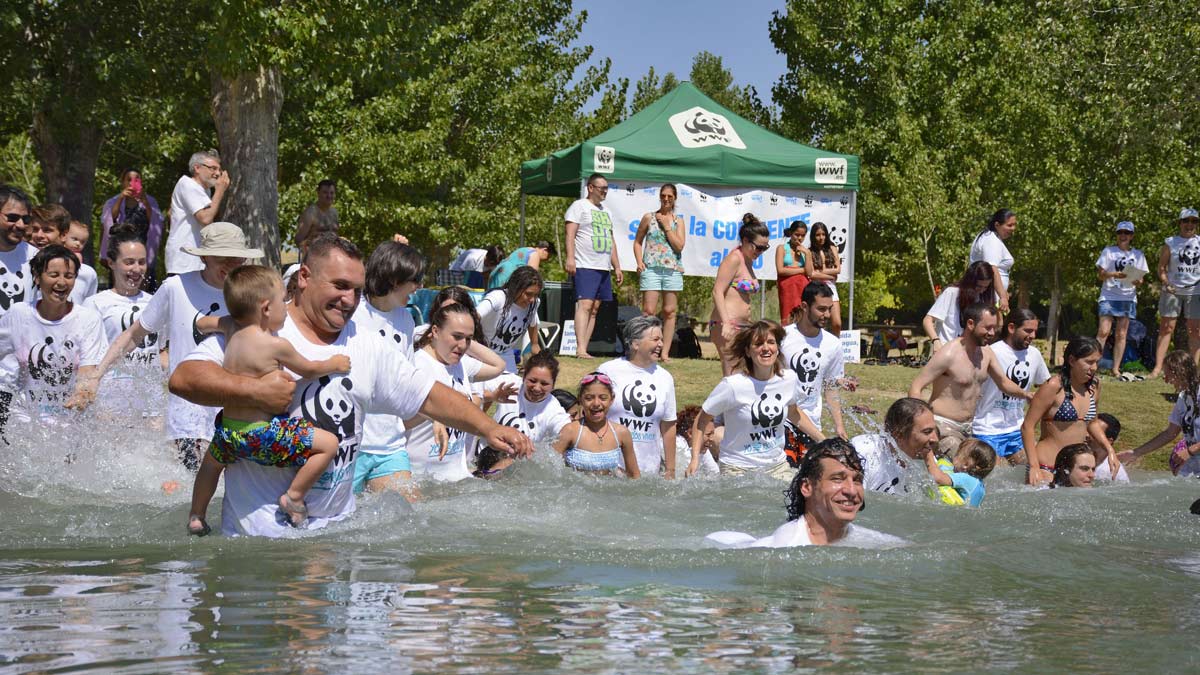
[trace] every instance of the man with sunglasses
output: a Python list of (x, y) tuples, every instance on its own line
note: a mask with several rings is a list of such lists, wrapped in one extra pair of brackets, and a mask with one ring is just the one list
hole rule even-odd
[(183, 253), (182, 247), (199, 247), (201, 230), (216, 221), (223, 199), (230, 184), (229, 174), (222, 170), (219, 156), (216, 149), (194, 153), (189, 160), (189, 174), (180, 177), (173, 191), (170, 209), (170, 223), (166, 246), (166, 269), (168, 276), (203, 270), (203, 264), (198, 257)]
[(1116, 244), (1104, 248), (1096, 262), (1099, 278), (1102, 284), (1099, 302), (1099, 318), (1097, 340), (1104, 345), (1115, 324), (1112, 373), (1117, 378), (1129, 381), (1135, 379), (1132, 374), (1122, 376), (1121, 365), (1125, 349), (1127, 334), (1131, 319), (1136, 318), (1137, 292), (1136, 286), (1142, 283), (1141, 276), (1148, 272), (1148, 264), (1142, 251), (1132, 248), (1134, 225), (1131, 221), (1122, 221), (1116, 224)]
[(31, 202), (23, 191), (13, 186), (0, 184), (0, 315), (6, 313), (10, 307), (28, 299), (31, 287), (29, 261), (38, 251), (25, 241), (25, 234), (31, 219)]
[(608, 191), (608, 182), (601, 174), (591, 174), (586, 183), (587, 196), (574, 202), (565, 213), (566, 228), (564, 266), (567, 273), (573, 276), (577, 302), (574, 319), (577, 340), (576, 355), (581, 358), (593, 358), (587, 351), (601, 302), (613, 300), (612, 280), (619, 286), (624, 279), (614, 242), (612, 213), (602, 205)]

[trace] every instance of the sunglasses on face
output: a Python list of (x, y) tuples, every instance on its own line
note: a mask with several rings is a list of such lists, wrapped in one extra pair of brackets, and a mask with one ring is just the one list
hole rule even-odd
[(24, 215), (13, 213), (4, 214), (4, 215), (8, 223), (15, 223), (19, 220), (28, 225), (31, 221), (31, 215), (27, 214)]
[(607, 375), (598, 372), (594, 372), (584, 376), (581, 380), (581, 386), (585, 386), (593, 382), (599, 381), (600, 383), (612, 386), (612, 381)]
[(765, 244), (761, 245), (757, 244), (753, 244), (753, 247), (760, 253), (766, 252), (770, 248), (770, 244)]

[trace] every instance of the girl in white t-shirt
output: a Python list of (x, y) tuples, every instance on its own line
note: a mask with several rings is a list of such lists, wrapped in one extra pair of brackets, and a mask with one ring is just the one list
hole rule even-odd
[(488, 292), (478, 304), (477, 308), (487, 346), (503, 358), (506, 363), (506, 372), (515, 374), (517, 370), (515, 351), (521, 348), (524, 337), (528, 332), (532, 354), (539, 351), (537, 330), (538, 322), (537, 312), (543, 281), (538, 270), (529, 266), (521, 266), (513, 272), (503, 287)]
[[(458, 303), (438, 307), (432, 312), (429, 328), (417, 342), (413, 360), (420, 374), (435, 379), (470, 399), (472, 381), (487, 381), (503, 372), (505, 364), (498, 356), (489, 352), (482, 362), (465, 356), (474, 338), (476, 327), (470, 310)], [(442, 438), (431, 420), (422, 416), (405, 422), (411, 467), (414, 477), (428, 476), (443, 481), (455, 481), (472, 477), (467, 465), (468, 435), (463, 431), (446, 428)]]
[[(627, 428), (608, 419), (608, 412), (615, 398), (613, 383), (605, 373), (592, 372), (582, 378), (578, 397), (582, 412), (582, 419), (564, 426), (553, 448), (562, 455), (567, 466), (578, 471), (612, 475), (624, 475), (631, 479), (640, 477), (632, 436)], [(621, 470), (623, 460), (625, 469)]]
[(1000, 209), (993, 214), (982, 232), (974, 240), (970, 250), (969, 263), (981, 261), (991, 264), (993, 272), (994, 287), (999, 297), (999, 306), (1002, 312), (1007, 314), (1009, 310), (1009, 297), (1008, 290), (1010, 271), (1015, 261), (1004, 242), (1015, 232), (1018, 218), (1010, 209)]
[[(493, 417), (498, 423), (518, 429), (537, 445), (549, 444), (558, 439), (563, 428), (573, 420), (552, 393), (559, 371), (559, 362), (547, 349), (531, 356), (523, 365), (523, 374), (521, 387), (515, 402), (498, 404)], [(476, 477), (488, 478), (498, 474), (514, 462), (512, 458), (491, 448), (482, 448), (477, 458)]]
[(692, 431), (692, 450), (687, 475), (693, 475), (698, 468), (703, 449), (703, 440), (711, 429), (715, 417), (723, 415), (725, 430), (719, 449), (718, 464), (722, 474), (764, 473), (788, 481), (794, 473), (789, 465), (785, 453), (784, 421), (786, 417), (799, 426), (802, 413), (797, 404), (801, 393), (796, 372), (782, 367), (780, 347), (785, 335), (782, 327), (774, 321), (760, 320), (736, 334), (730, 348), (730, 355), (737, 358), (737, 366), (740, 371), (722, 379), (704, 403), (695, 425), (700, 432)]
[(961, 314), (968, 306), (981, 302), (990, 305), (995, 305), (996, 297), (993, 272), (989, 263), (978, 261), (970, 264), (957, 284), (947, 287), (938, 297), (923, 319), (923, 327), (927, 336), (932, 342), (934, 351), (960, 335), (962, 331)]
[(7, 422), (11, 410), (23, 422), (34, 418), (45, 424), (66, 413), (64, 408), (82, 408), (82, 395), (71, 396), (77, 380), (91, 381), (107, 347), (100, 316), (94, 310), (73, 304), (70, 299), (80, 262), (65, 246), (53, 244), (45, 247), (30, 261), (32, 280), (41, 297), (35, 305), (16, 303), (0, 319), (0, 354), (7, 354), (0, 378), (0, 431)]
[(1185, 350), (1175, 350), (1166, 355), (1163, 365), (1164, 380), (1177, 391), (1177, 399), (1168, 419), (1168, 424), (1164, 430), (1140, 446), (1130, 451), (1120, 453), (1117, 457), (1123, 463), (1139, 459), (1174, 441), (1182, 434), (1182, 438), (1173, 447), (1169, 465), (1174, 474), (1189, 476), (1200, 476), (1200, 427), (1196, 419), (1200, 411), (1200, 373), (1190, 355)]

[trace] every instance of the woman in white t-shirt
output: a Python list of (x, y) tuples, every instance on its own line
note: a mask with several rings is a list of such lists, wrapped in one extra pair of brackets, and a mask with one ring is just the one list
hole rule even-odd
[[(531, 356), (524, 364), (521, 387), (515, 401), (510, 403), (499, 403), (492, 417), (500, 424), (512, 427), (520, 431), (537, 445), (549, 444), (557, 440), (563, 428), (573, 420), (552, 393), (559, 373), (559, 362), (547, 349)], [(487, 475), (497, 474), (511, 464), (513, 459), (504, 456), (488, 462), (489, 468), (483, 472)]]
[(957, 284), (947, 287), (939, 296), (924, 318), (923, 327), (927, 336), (932, 342), (934, 351), (962, 334), (961, 314), (969, 305), (981, 302), (990, 305), (996, 304), (996, 295), (992, 268), (988, 263), (980, 261), (970, 264)]
[(702, 410), (695, 424), (700, 433), (692, 432), (692, 450), (687, 475), (693, 475), (698, 470), (704, 437), (710, 432), (715, 416), (723, 416), (725, 429), (718, 455), (718, 464), (721, 474), (740, 475), (752, 472), (766, 474), (789, 481), (794, 473), (785, 456), (784, 417), (799, 425), (802, 413), (797, 405), (800, 394), (798, 378), (793, 370), (783, 368), (780, 350), (785, 331), (778, 323), (768, 320), (759, 320), (736, 334), (730, 347), (730, 355), (737, 357), (737, 372), (721, 380), (702, 406)]
[(514, 351), (521, 349), (524, 336), (529, 335), (532, 353), (536, 354), (539, 350), (537, 329), (539, 297), (544, 284), (539, 271), (531, 266), (522, 266), (514, 270), (503, 287), (489, 291), (476, 306), (487, 346), (499, 355), (506, 362), (506, 372), (517, 374), (517, 359)]
[[(417, 342), (413, 360), (419, 375), (433, 378), (470, 399), (473, 381), (484, 381), (495, 377), (504, 371), (503, 361), (495, 354), (485, 353), (483, 362), (465, 356), (474, 338), (476, 327), (470, 309), (457, 303), (437, 307), (431, 314), (429, 328)], [(444, 428), (423, 416), (405, 421), (407, 432), (406, 441), (413, 477), (431, 477), (440, 481), (456, 481), (471, 477), (471, 472), (467, 464), (468, 434), (459, 430)]]
[(626, 357), (605, 362), (597, 370), (611, 377), (617, 397), (608, 413), (611, 420), (628, 428), (632, 435), (641, 473), (645, 475), (664, 473), (669, 480), (674, 478), (676, 463), (676, 442), (675, 386), (673, 376), (659, 364), (665, 350), (662, 322), (655, 316), (641, 315), (626, 322), (622, 335), (626, 350)]
[(64, 246), (53, 244), (42, 249), (29, 263), (33, 281), (41, 296), (36, 305), (16, 303), (0, 319), (0, 354), (5, 354), (6, 364), (0, 377), (0, 430), (8, 422), (10, 409), (21, 422), (36, 418), (44, 424), (64, 414), (65, 408), (79, 406), (79, 396), (72, 396), (77, 378), (90, 381), (108, 346), (99, 314), (91, 309), (73, 304), (70, 299), (79, 266), (78, 258)]
[(969, 261), (972, 263), (982, 261), (991, 265), (993, 270), (994, 286), (999, 297), (999, 307), (1006, 315), (1010, 307), (1008, 290), (1010, 271), (1015, 261), (1004, 242), (1015, 232), (1018, 218), (1010, 209), (1000, 209), (993, 214), (983, 230), (974, 240), (971, 247)]

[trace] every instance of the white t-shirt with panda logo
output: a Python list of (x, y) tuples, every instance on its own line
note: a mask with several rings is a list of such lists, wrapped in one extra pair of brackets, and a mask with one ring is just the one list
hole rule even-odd
[[(106, 407), (118, 411), (141, 410), (144, 416), (161, 416), (166, 393), (158, 360), (160, 345), (159, 335), (151, 333), (126, 356), (125, 360), (106, 373), (97, 401)], [(112, 290), (106, 290), (86, 299), (82, 305), (98, 312), (102, 319), (107, 340), (110, 344), (132, 325), (153, 296), (143, 290), (132, 296), (123, 296)]]
[[(123, 296), (112, 290), (106, 290), (90, 297), (81, 304), (85, 307), (89, 307), (99, 313), (102, 319), (106, 336), (110, 343), (116, 340), (125, 330), (129, 328), (147, 306), (153, 296), (145, 291), (139, 291), (134, 296)], [(126, 356), (126, 360), (146, 363), (155, 361), (161, 347), (159, 337), (156, 333), (151, 333)]]
[(533, 402), (526, 399), (526, 391), (523, 385), (514, 403), (497, 404), (493, 417), (499, 424), (517, 429), (536, 444), (549, 444), (557, 440), (562, 428), (571, 422), (570, 416), (553, 396), (548, 394), (541, 401)]
[[(1169, 423), (1181, 428), (1184, 440), (1189, 446), (1200, 441), (1200, 427), (1197, 423), (1197, 417), (1200, 412), (1195, 402), (1196, 398), (1200, 397), (1200, 391), (1194, 392), (1180, 391), (1169, 417)], [(1200, 453), (1189, 458), (1180, 468), (1179, 475), (1186, 476), (1200, 476)]]
[[(993, 435), (1006, 434), (1020, 429), (1024, 419), (1026, 402), (1003, 394), (993, 380), (987, 378), (983, 385), (972, 428), (974, 434)], [(1041, 353), (1036, 348), (1017, 351), (1002, 339), (990, 346), (999, 365), (1009, 379), (1027, 392), (1049, 380), (1050, 373)]]
[(476, 308), (480, 318), (481, 326), (488, 347), (504, 359), (507, 373), (517, 373), (516, 359), (513, 350), (521, 347), (524, 337), (531, 326), (539, 326), (536, 301), (527, 308), (522, 308), (514, 303), (505, 308), (506, 298), (504, 289), (497, 289), (487, 293), (480, 301)]
[(1188, 296), (1200, 294), (1200, 242), (1200, 236), (1185, 238), (1177, 236), (1166, 238), (1165, 243), (1169, 250), (1170, 255), (1168, 264), (1167, 275), (1169, 284), (1175, 287), (1175, 294), (1181, 296)]
[(631, 433), (640, 471), (645, 475), (653, 475), (658, 473), (663, 462), (663, 441), (661, 423), (676, 421), (676, 400), (673, 376), (664, 368), (656, 364), (645, 370), (622, 357), (602, 364), (597, 371), (609, 376), (613, 383), (614, 401), (608, 412), (608, 420), (627, 426)]
[(37, 253), (37, 249), (22, 241), (14, 247), (12, 251), (0, 252), (0, 316), (17, 304), (28, 303), (32, 297), (32, 291), (34, 287), (29, 262)]
[[(387, 312), (380, 311), (365, 299), (360, 302), (352, 320), (360, 329), (372, 331), (380, 335), (384, 343), (399, 351), (405, 360), (411, 362), (413, 355), (413, 333), (415, 322), (406, 307), (399, 307)], [(380, 455), (389, 455), (406, 450), (407, 437), (402, 418), (370, 412), (366, 417), (360, 451), (367, 454)]]
[[(194, 350), (205, 336), (195, 329), (195, 320), (202, 316), (223, 316), (227, 314), (222, 289), (208, 284), (201, 276), (202, 272), (189, 272), (166, 279), (138, 317), (139, 324), (148, 332), (158, 334), (160, 341), (165, 334), (169, 346), (168, 377), (183, 360)], [(213, 431), (213, 423), (219, 408), (199, 406), (169, 393), (167, 404), (166, 428), (169, 439), (211, 439)]]
[[(289, 315), (278, 335), (291, 343), (302, 356), (318, 362), (343, 353), (351, 358), (351, 372), (297, 382), (289, 415), (309, 420), (317, 427), (335, 434), (340, 440), (337, 455), (305, 498), (310, 517), (305, 528), (316, 529), (349, 516), (356, 506), (353, 491), (354, 467), (366, 412), (378, 412), (407, 419), (416, 415), (428, 396), (434, 379), (418, 371), (396, 351), (387, 347), (375, 331), (361, 329), (352, 319), (332, 345), (308, 342)], [(225, 467), (225, 493), (222, 506), (222, 530), (223, 534), (277, 537), (295, 536), (296, 532), (278, 513), (278, 501), (296, 475), (296, 469), (265, 466), (249, 461), (239, 461)], [(205, 341), (185, 359), (222, 364), (224, 356), (224, 337), (218, 334)]]
[(785, 369), (781, 374), (764, 381), (755, 379), (741, 373), (733, 374), (721, 380), (702, 406), (703, 410), (713, 416), (723, 415), (725, 431), (720, 447), (720, 463), (742, 469), (769, 468), (786, 460), (784, 449), (785, 441), (783, 423), (788, 413), (788, 407), (797, 401), (799, 385), (795, 372)]
[[(433, 478), (440, 481), (456, 481), (470, 478), (472, 474), (467, 464), (468, 433), (448, 427), (448, 445), (446, 455), (439, 460), (440, 448), (434, 436), (433, 421), (425, 420), (407, 431), (407, 446), (414, 478)], [(458, 364), (450, 366), (441, 363), (424, 349), (415, 351), (413, 363), (422, 377), (444, 383), (470, 400), (472, 388), (472, 381), (482, 364), (474, 358), (464, 356)]]
[(904, 493), (908, 491), (908, 472), (898, 450), (893, 448), (891, 438), (883, 434), (864, 434), (853, 437), (850, 441), (858, 453), (862, 462), (864, 475), (863, 485), (866, 490), (894, 494)]
[(781, 348), (785, 365), (796, 373), (799, 384), (798, 406), (803, 410), (817, 427), (821, 426), (824, 389), (836, 386), (836, 381), (844, 376), (844, 359), (840, 340), (830, 332), (821, 329), (817, 336), (809, 337), (800, 332), (794, 323), (785, 328), (785, 337)]
[[(1096, 262), (1096, 267), (1105, 272), (1120, 272), (1128, 268), (1133, 268), (1148, 272), (1148, 264), (1142, 251), (1132, 248), (1126, 252), (1115, 245), (1103, 249)], [(1113, 301), (1130, 301), (1137, 302), (1136, 287), (1126, 283), (1122, 279), (1108, 278), (1103, 282), (1099, 299)]]
[(14, 394), (13, 418), (28, 422), (32, 416), (48, 422), (65, 411), (62, 406), (74, 391), (76, 373), (80, 367), (99, 365), (108, 347), (100, 317), (94, 310), (76, 304), (63, 319), (51, 321), (42, 317), (32, 305), (18, 303), (0, 318), (0, 354), (5, 354), (6, 365), (0, 389)]
[(584, 197), (572, 203), (565, 215), (565, 221), (579, 224), (574, 240), (574, 255), (577, 269), (592, 269), (604, 271), (610, 271), (612, 267), (612, 252), (614, 244), (613, 213), (602, 205), (597, 206)]

